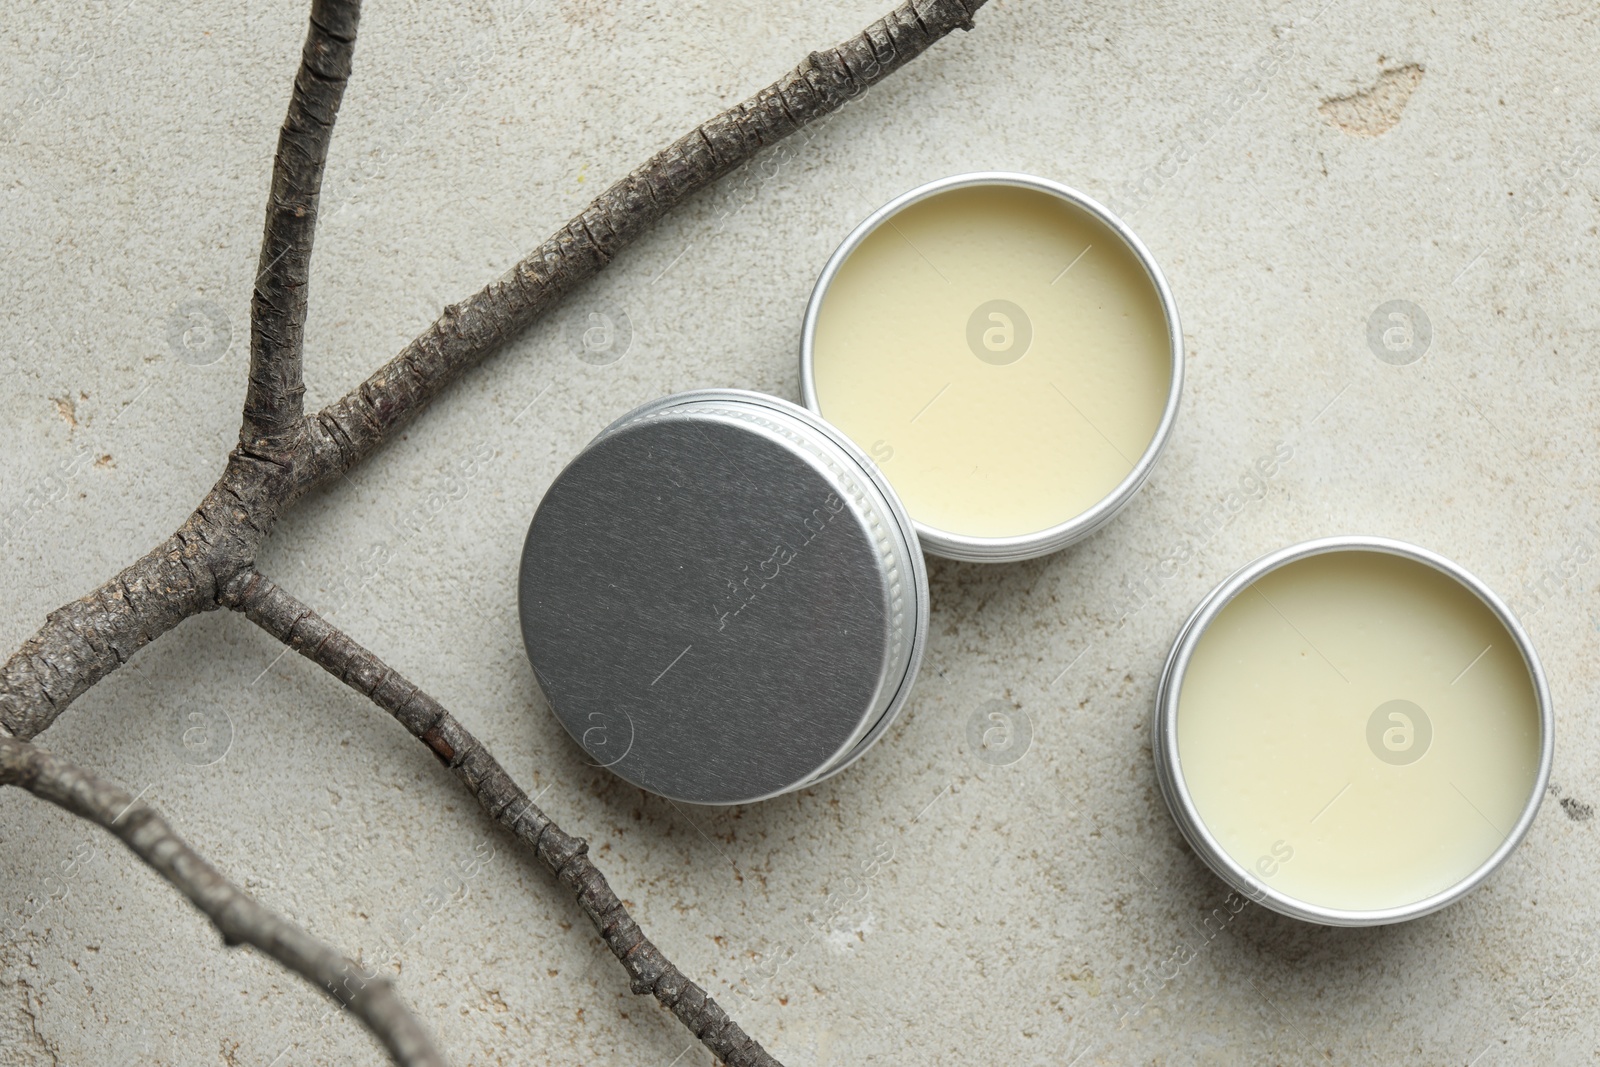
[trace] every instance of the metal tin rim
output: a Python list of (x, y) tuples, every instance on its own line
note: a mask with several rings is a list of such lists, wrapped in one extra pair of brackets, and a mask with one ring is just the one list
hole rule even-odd
[[(1306, 921), (1332, 926), (1376, 926), (1408, 920), (1438, 911), (1470, 893), (1509, 857), (1526, 835), (1540, 807), (1553, 763), (1553, 713), (1546, 675), (1527, 633), (1503, 600), (1479, 578), (1446, 557), (1408, 542), (1375, 536), (1345, 535), (1306, 541), (1267, 554), (1240, 568), (1210, 592), (1183, 625), (1162, 671), (1154, 709), (1151, 736), (1158, 781), (1167, 804), (1182, 833), (1207, 865), (1242, 895), (1277, 912)], [(1539, 764), (1531, 792), (1518, 819), (1498, 848), (1465, 878), (1438, 893), (1411, 904), (1384, 909), (1358, 911), (1323, 907), (1286, 895), (1253, 876), (1248, 869), (1233, 859), (1213, 837), (1193, 804), (1178, 757), (1177, 713), (1184, 675), (1201, 636), (1224, 607), (1259, 578), (1287, 564), (1325, 553), (1360, 550), (1381, 552), (1420, 562), (1450, 577), (1475, 594), (1512, 636), (1534, 686), (1541, 736)]]
[(800, 376), (805, 406), (823, 419), (816, 392), (814, 366), (815, 330), (825, 294), (845, 260), (883, 221), (913, 203), (952, 189), (985, 185), (1010, 185), (1048, 193), (1087, 211), (1116, 234), (1139, 261), (1156, 290), (1169, 335), (1170, 385), (1163, 413), (1149, 444), (1126, 477), (1091, 507), (1060, 524), (1033, 533), (995, 538), (961, 535), (912, 520), (923, 549), (941, 557), (972, 562), (1014, 562), (1052, 553), (1093, 533), (1127, 503), (1147, 480), (1173, 431), (1182, 390), (1184, 357), (1182, 334), (1176, 304), (1165, 277), (1146, 246), (1120, 218), (1088, 195), (1055, 181), (1019, 172), (983, 171), (955, 175), (926, 183), (894, 198), (857, 225), (829, 258), (814, 286), (805, 311), (801, 335)]
[(728, 803), (733, 804), (755, 803), (811, 786), (845, 769), (865, 754), (894, 722), (907, 701), (925, 653), (929, 629), (930, 611), (926, 566), (912, 521), (891, 486), (874, 464), (846, 435), (811, 411), (782, 398), (749, 390), (725, 388), (705, 388), (672, 394), (641, 405), (613, 421), (595, 436), (596, 441), (633, 422), (676, 408), (703, 402), (726, 402), (750, 404), (788, 417), (827, 440), (852, 466), (852, 471), (875, 491), (875, 500), (891, 523), (890, 533), (896, 538), (898, 552), (910, 571), (904, 584), (910, 600), (908, 650), (904, 668), (879, 716), (864, 721), (830, 758), (809, 775), (773, 792)]

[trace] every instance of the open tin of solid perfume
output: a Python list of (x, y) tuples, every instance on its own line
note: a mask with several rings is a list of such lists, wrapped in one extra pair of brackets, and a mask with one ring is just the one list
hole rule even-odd
[(1276, 551), (1238, 570), (1205, 598), (1181, 631), (1160, 677), (1151, 740), (1160, 788), (1183, 834), (1207, 865), (1240, 893), (1280, 913), (1324, 925), (1365, 926), (1398, 922), (1431, 913), (1464, 897), (1507, 859), (1532, 825), (1547, 785), (1553, 756), (1553, 716), (1546, 677), (1527, 634), (1501, 599), (1467, 570), (1428, 549), (1386, 538), (1346, 536), (1308, 542)]
[(595, 763), (656, 794), (702, 805), (757, 801), (822, 781), (860, 757), (884, 732), (904, 704), (923, 655), (928, 626), (927, 577), (913, 526), (886, 480), (847, 438), (802, 407), (759, 393), (717, 389), (676, 394), (642, 406), (607, 427), (557, 476), (538, 506), (523, 549), (518, 605), (526, 648), (539, 684), (558, 719)]
[(1058, 183), (1025, 174), (985, 172), (953, 176), (912, 189), (871, 214), (848, 235), (824, 267), (809, 299), (801, 336), (801, 381), (806, 405), (842, 430), (878, 463), (905, 504), (925, 550), (944, 557), (978, 562), (1022, 560), (1059, 550), (1097, 530), (1131, 499), (1149, 476), (1173, 429), (1184, 379), (1182, 334), (1172, 293), (1148, 249), (1120, 219), (1088, 196)]

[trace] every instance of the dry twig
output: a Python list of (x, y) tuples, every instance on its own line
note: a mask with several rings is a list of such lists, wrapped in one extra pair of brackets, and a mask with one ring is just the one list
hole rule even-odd
[(121, 787), (33, 743), (0, 737), (0, 785), (14, 785), (104, 828), (188, 897), (212, 922), (228, 945), (250, 944), (319, 987), (363, 1021), (388, 1050), (395, 1063), (412, 1067), (444, 1067), (445, 1060), (385, 978), (363, 976), (359, 965), (253, 899), (196, 853), (147, 802), (136, 799)]
[(682, 975), (642, 933), (587, 855), (587, 844), (558, 829), (447, 710), (255, 570), (257, 552), (279, 516), (296, 500), (363, 461), (460, 374), (498, 349), (675, 207), (779, 140), (838, 108), (957, 28), (971, 28), (971, 16), (986, 0), (910, 0), (832, 50), (814, 52), (786, 76), (686, 134), (619, 181), (502, 277), (458, 304), (448, 306), (431, 326), (350, 393), (313, 415), (305, 416), (302, 357), (307, 283), (321, 179), (332, 127), (349, 74), (360, 0), (313, 0), (308, 34), (276, 157), (252, 312), (250, 373), (239, 440), (216, 484), (176, 532), (92, 593), (55, 610), (0, 670), (0, 733), (26, 741), (43, 731), (77, 698), (141, 648), (192, 615), (224, 605), (241, 613), (390, 712), (462, 778), (491, 818), (515, 832), (574, 895), (627, 971), (634, 991), (652, 994), (729, 1067), (776, 1063), (697, 985)]

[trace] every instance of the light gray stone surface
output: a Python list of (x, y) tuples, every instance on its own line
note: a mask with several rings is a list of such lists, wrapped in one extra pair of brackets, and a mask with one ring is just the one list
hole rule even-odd
[[(262, 565), (451, 707), (597, 856), (654, 939), (788, 1063), (1254, 1064), (1591, 1062), (1597, 1049), (1596, 632), (1597, 226), (1596, 12), (1578, 0), (1502, 10), (1474, 3), (995, 3), (978, 20), (748, 181), (698, 198), (502, 355), (467, 377), (390, 448), (284, 521)], [(931, 654), (903, 720), (862, 763), (817, 790), (736, 811), (691, 809), (646, 796), (586, 764), (537, 695), (513, 619), (513, 570), (531, 509), (562, 464), (616, 414), (670, 390), (733, 385), (797, 397), (797, 328), (814, 274), (851, 225), (890, 196), (938, 175), (990, 167), (1034, 171), (1120, 206), (1166, 269), (1184, 317), (1190, 377), (1176, 438), (1147, 489), (1110, 528), (1060, 555), (1012, 567), (934, 563)], [(249, 298), (273, 147), (303, 35), (305, 5), (13, 4), (0, 31), (4, 465), (0, 645), (13, 649), (55, 605), (89, 590), (174, 528), (214, 478), (239, 421)], [(1210, 940), (1199, 925), (1226, 893), (1182, 843), (1158, 795), (1146, 742), (1156, 674), (1177, 627), (1203, 593), (1238, 564), (1291, 541), (1343, 531), (1420, 541), (1475, 570), (1517, 604), (1546, 662), (1557, 707), (1557, 785), (1521, 851), (1474, 896), (1434, 917), (1382, 930), (1324, 930), (1249, 907)], [(42, 740), (128, 783), (249, 891), (390, 973), (458, 1063), (700, 1064), (709, 1057), (655, 1004), (635, 998), (576, 907), (394, 722), (239, 618), (221, 612), (187, 622), (79, 701)], [(657, 146), (882, 13), (888, 0), (670, 5), (371, 3), (335, 140), (306, 330), (309, 403), (337, 397), (453, 300), (478, 288)], [(100, 832), (11, 790), (0, 807), (0, 1060), (7, 1064), (381, 1063), (367, 1034), (269, 961), (220, 941), (185, 902)], [(1430, 347), (1411, 365), (1382, 363), (1367, 344), (1368, 315), (1388, 300), (1414, 301), (1431, 320)], [(1032, 748), (1007, 766), (973, 758), (967, 721), (994, 699), (1031, 723)], [(632, 347), (609, 366), (579, 361), (562, 330), (593, 310), (632, 321)], [(232, 333), (225, 355), (206, 366), (207, 336), (169, 343), (173, 316), (193, 306)], [(1261, 494), (1227, 513), (1226, 494), (1280, 441), (1294, 452)]]

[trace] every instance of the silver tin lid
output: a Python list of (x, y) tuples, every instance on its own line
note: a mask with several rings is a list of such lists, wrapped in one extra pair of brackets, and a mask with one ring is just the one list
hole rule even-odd
[(689, 803), (732, 804), (763, 799), (817, 782), (861, 756), (903, 706), (921, 659), (928, 629), (927, 577), (912, 524), (886, 481), (846, 437), (804, 409), (771, 396), (736, 390), (700, 390), (659, 399), (628, 413), (599, 434), (552, 482), (531, 523), (521, 562), (519, 604), (524, 640), (537, 679), (556, 716), (595, 763), (652, 792)]
[[(1481, 579), (1448, 558), (1408, 542), (1374, 536), (1344, 535), (1302, 542), (1258, 558), (1230, 575), (1203, 599), (1181, 629), (1160, 675), (1151, 725), (1151, 741), (1158, 784), (1167, 805), (1187, 842), (1210, 868), (1241, 895), (1283, 915), (1322, 925), (1355, 927), (1385, 925), (1428, 915), (1461, 899), (1477, 887), (1515, 851), (1533, 823), (1547, 787), (1553, 761), (1553, 707), (1545, 673), (1528, 634), (1506, 604)], [(1447, 889), (1411, 903), (1387, 909), (1358, 911), (1324, 907), (1281, 892), (1227, 852), (1207, 826), (1193, 800), (1179, 754), (1178, 735), (1179, 703), (1188, 666), (1204, 633), (1228, 604), (1262, 577), (1282, 567), (1317, 555), (1347, 551), (1386, 553), (1426, 565), (1460, 583), (1481, 601), (1508, 633), (1529, 673), (1540, 726), (1540, 752), (1535, 779), (1518, 817), (1495, 850), (1471, 873)]]
[(847, 259), (879, 227), (908, 206), (952, 190), (982, 186), (1011, 186), (1045, 193), (1079, 209), (1105, 227), (1123, 243), (1147, 274), (1163, 312), (1171, 374), (1162, 413), (1150, 440), (1127, 475), (1100, 500), (1082, 512), (1054, 526), (1027, 534), (1002, 537), (977, 537), (937, 528), (921, 521), (914, 523), (922, 549), (936, 556), (970, 562), (1014, 562), (1053, 553), (1083, 539), (1102, 527), (1137, 494), (1149, 477), (1174, 430), (1182, 392), (1184, 368), (1183, 336), (1175, 300), (1163, 273), (1149, 250), (1123, 220), (1090, 196), (1055, 181), (1023, 173), (990, 171), (960, 174), (932, 181), (898, 196), (869, 215), (848, 234), (828, 260), (815, 283), (803, 319), (800, 343), (800, 380), (806, 407), (822, 415), (816, 382), (815, 348), (818, 325), (827, 292)]

